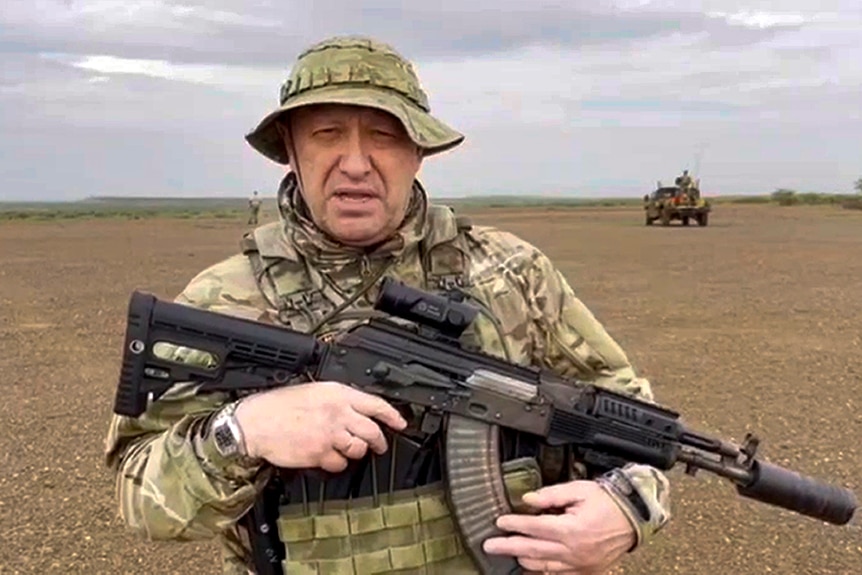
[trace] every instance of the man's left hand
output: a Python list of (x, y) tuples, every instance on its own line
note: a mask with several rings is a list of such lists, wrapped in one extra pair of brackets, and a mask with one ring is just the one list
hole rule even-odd
[(596, 482), (578, 480), (543, 488), (535, 492), (524, 495), (523, 502), (539, 510), (551, 511), (537, 515), (513, 514), (500, 516), (496, 523), (499, 528), (513, 534), (509, 536), (488, 538), (483, 544), (485, 553), (514, 556), (525, 570), (543, 573), (564, 573), (572, 575), (602, 575), (632, 548), (636, 540), (634, 528), (613, 499)]

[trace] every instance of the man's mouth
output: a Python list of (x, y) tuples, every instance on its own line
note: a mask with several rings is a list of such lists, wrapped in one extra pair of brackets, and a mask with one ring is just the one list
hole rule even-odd
[(340, 201), (361, 202), (366, 202), (377, 197), (373, 192), (361, 190), (342, 190), (335, 192), (334, 197)]

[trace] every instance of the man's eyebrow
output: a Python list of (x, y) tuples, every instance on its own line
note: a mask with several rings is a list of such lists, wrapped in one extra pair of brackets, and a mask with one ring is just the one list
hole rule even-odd
[(339, 121), (340, 119), (337, 115), (329, 113), (319, 113), (308, 119), (309, 123), (313, 124), (317, 124), (329, 122)]

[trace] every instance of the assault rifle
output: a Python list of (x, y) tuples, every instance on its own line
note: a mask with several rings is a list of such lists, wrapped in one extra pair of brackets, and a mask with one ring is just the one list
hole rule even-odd
[[(114, 405), (114, 412), (135, 418), (176, 383), (190, 381), (199, 384), (199, 393), (211, 391), (249, 392), (287, 385), (301, 374), (316, 380), (336, 380), (394, 402), (406, 402), (424, 408), (423, 430), (443, 430), (443, 474), (453, 515), (466, 549), (483, 573), (494, 575), (522, 572), (513, 557), (486, 555), (481, 548), (484, 539), (501, 533), (493, 523), (499, 515), (510, 512), (500, 466), (498, 426), (529, 434), (552, 446), (572, 446), (583, 461), (608, 469), (637, 461), (666, 471), (682, 463), (690, 476), (703, 469), (731, 481), (739, 495), (838, 525), (849, 523), (858, 504), (854, 493), (756, 458), (758, 439), (749, 434), (740, 446), (687, 429), (675, 411), (584, 382), (564, 379), (548, 371), (516, 365), (461, 345), (459, 339), (478, 311), (457, 297), (431, 294), (385, 278), (374, 307), (385, 316), (356, 326), (332, 342), (290, 329), (237, 318), (165, 301), (135, 290), (130, 299), (122, 369)], [(215, 361), (210, 366), (176, 362), (157, 354), (160, 343), (206, 351)], [(279, 571), (271, 552), (261, 562)]]

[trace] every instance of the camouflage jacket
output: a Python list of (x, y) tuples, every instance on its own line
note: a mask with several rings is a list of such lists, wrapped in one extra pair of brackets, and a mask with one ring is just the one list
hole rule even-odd
[[(518, 363), (544, 366), (564, 376), (575, 376), (652, 401), (653, 395), (648, 380), (637, 377), (624, 352), (581, 301), (562, 275), (540, 250), (512, 234), (486, 225), (460, 229), (450, 209), (430, 204), (418, 181), (408, 216), (395, 238), (371, 252), (346, 249), (331, 242), (312, 225), (288, 184), (279, 200), (280, 220), (257, 228), (253, 233), (263, 262), (289, 261), (305, 273), (281, 274), (289, 284), (311, 284), (330, 296), (319, 302), (324, 310), (333, 308), (333, 300), (341, 300), (336, 314), (294, 313), (288, 321), (292, 328), (319, 333), (339, 332), (350, 325), (350, 313), (371, 306), (376, 285), (385, 273), (411, 285), (426, 287), (429, 259), (422, 257), (428, 245), (443, 245), (443, 258), (463, 258), (470, 293), (489, 313), (478, 317), (476, 333), (484, 350)], [(267, 466), (242, 466), (222, 461), (211, 440), (199, 433), (216, 409), (228, 399), (220, 394), (195, 396), (189, 386), (179, 385), (137, 419), (113, 415), (106, 441), (106, 461), (115, 472), (120, 515), (129, 527), (154, 540), (197, 540), (215, 537), (221, 538), (226, 573), (246, 573), (247, 543), (234, 523), (248, 510), (270, 476)], [(214, 311), (266, 322), (285, 323), (284, 285), (257, 281), (252, 259), (241, 253), (213, 265), (192, 279), (175, 301)], [(662, 473), (648, 466), (630, 465), (624, 470), (653, 513), (650, 522), (640, 523), (618, 496), (618, 503), (634, 524), (641, 543), (659, 530), (670, 518), (668, 481)]]

